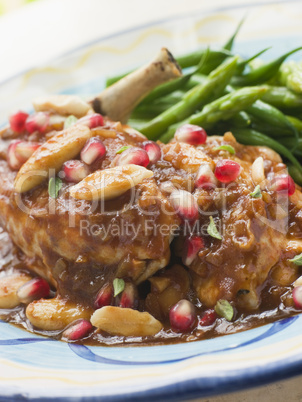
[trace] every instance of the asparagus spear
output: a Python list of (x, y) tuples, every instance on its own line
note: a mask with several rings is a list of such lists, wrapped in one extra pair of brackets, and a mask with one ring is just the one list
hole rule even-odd
[(141, 129), (141, 132), (147, 136), (148, 138), (153, 140), (158, 138), (169, 126), (188, 117), (199, 108), (204, 105), (210, 100), (220, 95), (225, 87), (228, 83), (233, 75), (237, 66), (238, 56), (235, 56), (222, 64), (209, 75), (203, 84), (198, 85), (184, 95), (183, 100), (171, 107), (151, 121)]
[(229, 119), (241, 111), (246, 109), (258, 99), (262, 97), (266, 90), (265, 85), (260, 87), (248, 87), (240, 89), (215, 100), (204, 107), (201, 112), (194, 115), (179, 124), (174, 125), (159, 139), (163, 142), (167, 142), (172, 139), (176, 130), (179, 126), (187, 123), (201, 126), (206, 129), (213, 127), (213, 125), (219, 121)]

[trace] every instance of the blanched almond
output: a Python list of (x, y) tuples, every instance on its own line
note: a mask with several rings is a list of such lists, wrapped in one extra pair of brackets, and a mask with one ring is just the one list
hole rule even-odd
[(251, 170), (252, 178), (255, 184), (264, 184), (265, 179), (264, 166), (264, 162), (262, 157), (260, 156), (253, 162)]
[(77, 117), (81, 117), (86, 115), (91, 108), (88, 103), (82, 100), (79, 96), (71, 95), (49, 95), (45, 96), (41, 96), (33, 100), (33, 105), (36, 111), (53, 111), (58, 113), (62, 115), (73, 115)]
[(88, 176), (76, 185), (70, 188), (70, 195), (77, 199), (93, 200), (100, 199), (106, 200), (115, 198), (121, 195), (133, 187), (139, 184), (144, 180), (153, 176), (153, 172), (139, 165), (127, 164), (129, 165), (119, 166), (103, 170), (98, 170)]
[(18, 289), (27, 282), (33, 279), (28, 275), (21, 273), (17, 273), (11, 275), (0, 278), (0, 308), (8, 309), (13, 308), (19, 305), (20, 303), (17, 293)]
[(162, 324), (147, 312), (140, 312), (136, 310), (125, 308), (109, 306), (105, 306), (95, 311), (91, 318), (92, 325), (113, 335), (130, 336), (151, 336), (156, 334), (163, 328)]
[(80, 125), (74, 125), (60, 132), (51, 138), (38, 149), (34, 153), (20, 169), (15, 180), (15, 190), (20, 193), (26, 192), (40, 184), (48, 177), (52, 168), (55, 173), (59, 171), (64, 162), (73, 158), (78, 155), (88, 139), (93, 135), (88, 127)]
[(48, 331), (64, 329), (66, 326), (79, 319), (85, 319), (89, 320), (91, 315), (92, 311), (80, 306), (80, 305), (71, 303), (59, 298), (55, 298), (51, 299), (40, 299), (29, 304), (26, 309), (26, 315), (33, 326)]

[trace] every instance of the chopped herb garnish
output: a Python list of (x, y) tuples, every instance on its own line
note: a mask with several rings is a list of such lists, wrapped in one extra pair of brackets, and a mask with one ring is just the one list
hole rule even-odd
[(76, 123), (78, 119), (73, 115), (69, 115), (71, 116), (67, 117), (64, 123), (64, 129), (66, 129), (72, 126)]
[(114, 292), (114, 297), (115, 297), (123, 291), (125, 287), (125, 283), (123, 279), (117, 278), (115, 278), (113, 282)]
[(222, 238), (217, 229), (213, 218), (214, 217), (210, 216), (210, 222), (207, 229), (207, 232), (210, 236), (215, 238), (221, 240)]
[(292, 262), (297, 265), (302, 265), (302, 253), (298, 255), (296, 255), (293, 259), (289, 259), (289, 262)]
[(117, 152), (116, 150), (116, 154), (120, 154), (126, 150), (132, 147), (130, 146), (125, 146), (121, 147)]
[(48, 190), (50, 197), (55, 198), (57, 198), (59, 192), (62, 187), (63, 184), (61, 179), (57, 177), (56, 178), (52, 177), (53, 178), (50, 178), (48, 186)]
[(229, 145), (225, 144), (227, 145), (222, 145), (214, 148), (214, 151), (220, 150), (224, 150), (229, 152), (231, 154), (235, 154), (235, 149), (230, 145)]
[(250, 193), (250, 196), (253, 198), (262, 198), (262, 194), (261, 192), (260, 185), (257, 185), (252, 193)]
[(232, 321), (234, 314), (234, 310), (232, 306), (227, 300), (221, 299), (216, 303), (215, 310), (218, 315), (224, 318), (228, 321)]

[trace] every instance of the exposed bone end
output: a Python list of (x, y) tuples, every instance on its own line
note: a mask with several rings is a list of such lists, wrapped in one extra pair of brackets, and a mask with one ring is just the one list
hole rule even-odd
[(91, 110), (91, 106), (79, 97), (80, 96), (71, 95), (49, 95), (45, 96), (41, 96), (33, 100), (33, 106), (38, 113), (40, 111), (45, 112), (55, 112), (61, 115), (73, 115), (79, 118), (84, 116)]
[(139, 184), (144, 180), (153, 176), (153, 172), (139, 165), (129, 164), (130, 165), (119, 166), (103, 170), (98, 170), (88, 176), (76, 185), (71, 187), (69, 191), (71, 196), (77, 199), (92, 200), (102, 199), (106, 200), (115, 198), (121, 195), (133, 187)]
[(89, 320), (93, 310), (86, 309), (77, 304), (75, 304), (59, 298), (54, 298), (52, 299), (40, 299), (29, 304), (26, 309), (26, 315), (32, 325), (40, 329), (48, 331), (62, 330), (68, 325), (78, 319), (85, 319)]
[(60, 132), (51, 138), (37, 149), (33, 154), (21, 168), (16, 177), (14, 185), (16, 192), (21, 193), (28, 191), (42, 183), (49, 176), (51, 168), (56, 173), (66, 161), (74, 158), (81, 150), (84, 146), (86, 142), (92, 135), (92, 133), (88, 127), (78, 124)]
[(20, 287), (33, 278), (27, 274), (21, 273), (17, 273), (11, 275), (0, 278), (0, 308), (6, 309), (10, 309), (15, 307), (19, 305), (20, 301), (17, 295), (17, 292)]
[(125, 124), (131, 112), (140, 101), (159, 85), (163, 83), (182, 76), (181, 69), (170, 52), (166, 48), (162, 48), (157, 57), (149, 64), (144, 66), (128, 75), (106, 89), (99, 95), (90, 102), (94, 110), (98, 113), (106, 115), (113, 120), (118, 120)]
[(129, 336), (152, 336), (158, 333), (163, 327), (160, 321), (157, 320), (147, 312), (141, 312), (128, 308), (123, 308), (110, 306), (106, 306), (95, 311), (91, 318), (92, 325), (112, 335)]

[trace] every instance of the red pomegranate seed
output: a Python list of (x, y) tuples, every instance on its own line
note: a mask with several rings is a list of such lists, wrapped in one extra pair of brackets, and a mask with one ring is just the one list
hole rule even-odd
[(18, 289), (17, 294), (18, 297), (21, 302), (27, 304), (35, 300), (43, 298), (48, 297), (50, 293), (50, 288), (48, 283), (45, 279), (41, 278), (34, 278), (23, 285)]
[(181, 300), (170, 309), (169, 316), (171, 326), (174, 331), (179, 332), (187, 332), (191, 330), (196, 322), (196, 314), (195, 309), (192, 303), (187, 300)]
[(95, 113), (97, 114), (93, 114), (89, 115), (83, 117), (77, 121), (77, 124), (82, 124), (87, 126), (91, 129), (102, 126), (104, 126), (104, 119), (102, 115)]
[(292, 292), (294, 304), (297, 309), (302, 309), (302, 286), (297, 286), (296, 288), (295, 286)]
[(201, 249), (204, 248), (204, 243), (202, 238), (196, 235), (186, 239), (184, 246), (184, 250), (183, 261), (184, 265), (189, 266), (193, 261)]
[(106, 154), (106, 148), (102, 141), (97, 137), (93, 137), (88, 140), (83, 148), (81, 152), (81, 160), (87, 164), (90, 165), (96, 161), (97, 160), (103, 158)]
[(85, 337), (92, 331), (93, 327), (91, 323), (87, 320), (83, 319), (81, 319), (74, 322), (63, 332), (62, 336), (63, 340), (64, 338), (69, 341), (76, 341), (81, 339)]
[(206, 310), (203, 315), (198, 322), (199, 326), (208, 326), (214, 324), (214, 323), (218, 317), (217, 313), (212, 309), (208, 309), (210, 310)]
[(170, 200), (173, 207), (183, 221), (197, 221), (199, 214), (197, 201), (190, 192), (183, 190), (174, 190), (170, 196)]
[(120, 300), (120, 307), (125, 308), (134, 308), (136, 300), (136, 289), (134, 285), (132, 283), (126, 282), (124, 291), (122, 293)]
[(25, 129), (25, 124), (27, 119), (29, 115), (25, 112), (20, 111), (10, 116), (9, 120), (10, 126), (12, 130), (13, 131), (17, 133), (22, 133)]
[(88, 176), (90, 172), (88, 166), (81, 161), (77, 160), (69, 160), (63, 164), (62, 171), (63, 171), (65, 180), (69, 182), (76, 183), (80, 182), (82, 180)]
[(216, 165), (215, 172), (214, 171), (215, 176), (220, 182), (224, 183), (228, 183), (234, 181), (239, 176), (241, 168), (240, 164), (232, 160), (226, 159), (222, 159), (224, 160), (219, 160)]
[(202, 164), (199, 169), (196, 176), (195, 181), (195, 188), (211, 189), (215, 188), (217, 185), (217, 180), (214, 174), (209, 165), (205, 164)]
[(25, 163), (32, 155), (41, 145), (41, 144), (34, 142), (30, 142), (22, 141), (18, 143), (15, 149), (15, 154), (17, 158), (18, 159), (19, 159), (21, 163)]
[(40, 133), (44, 133), (46, 130), (49, 124), (49, 114), (44, 112), (39, 112), (29, 116), (28, 117), (25, 124), (25, 129), (30, 133), (36, 132), (37, 131)]
[(95, 300), (94, 305), (95, 309), (98, 309), (105, 306), (110, 305), (111, 305), (113, 297), (113, 287), (111, 284), (107, 283), (105, 284), (104, 284), (100, 291), (98, 293)]
[(122, 166), (122, 165), (131, 164), (139, 165), (145, 167), (147, 167), (150, 162), (149, 157), (146, 151), (143, 149), (136, 147), (132, 147), (127, 149), (120, 154), (118, 159), (117, 161), (117, 165)]
[(290, 176), (286, 174), (281, 174), (283, 175), (276, 176), (273, 181), (272, 185), (270, 189), (274, 191), (286, 193), (289, 196), (293, 195), (295, 191), (295, 184), (294, 180)]
[(13, 170), (19, 170), (21, 167), (23, 163), (18, 159), (16, 153), (16, 149), (17, 145), (21, 143), (23, 141), (19, 140), (13, 140), (10, 144), (7, 151), (7, 160), (9, 167)]
[(161, 157), (161, 150), (160, 146), (156, 143), (152, 141), (147, 141), (143, 143), (143, 148), (147, 153), (151, 164), (155, 164)]
[(187, 143), (191, 145), (198, 145), (203, 144), (206, 142), (207, 138), (207, 134), (205, 130), (201, 127), (194, 125), (189, 124), (185, 124), (177, 129), (174, 137), (178, 142), (182, 142)]

